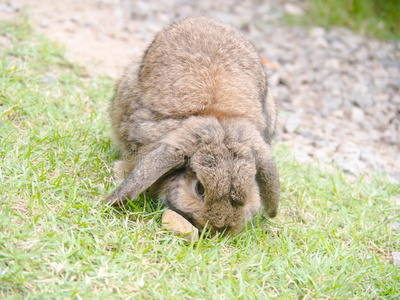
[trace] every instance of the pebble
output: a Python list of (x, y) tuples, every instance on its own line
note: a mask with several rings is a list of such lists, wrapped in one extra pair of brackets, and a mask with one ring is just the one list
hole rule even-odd
[(72, 15), (70, 19), (73, 23), (79, 24), (80, 22), (80, 18), (76, 15)]
[(315, 38), (321, 38), (325, 39), (326, 31), (324, 28), (320, 27), (313, 27), (310, 31), (309, 33), (310, 37)]
[(166, 228), (167, 230), (172, 232), (178, 235), (182, 235), (183, 238), (188, 241), (199, 241), (199, 232), (197, 228), (193, 226), (190, 222), (177, 213), (169, 209), (163, 213), (162, 218), (162, 226)]
[(287, 2), (284, 6), (284, 12), (290, 15), (299, 16), (304, 14), (304, 10), (300, 7), (294, 4), (288, 3)]
[(46, 73), (46, 75), (43, 80), (44, 83), (53, 84), (57, 83), (58, 81), (58, 80), (57, 76), (51, 73)]
[(288, 88), (287, 87), (283, 85), (280, 85), (276, 87), (277, 100), (281, 102), (285, 102), (289, 103), (291, 100), (290, 96), (290, 92)]
[(399, 230), (400, 229), (400, 225), (399, 223), (395, 221), (395, 222), (390, 223), (389, 226), (391, 228), (395, 230)]
[(363, 123), (365, 120), (365, 114), (363, 110), (357, 107), (352, 107), (351, 110), (351, 120), (356, 123)]
[(285, 131), (288, 133), (294, 133), (299, 127), (301, 123), (301, 118), (297, 115), (292, 115), (286, 120), (285, 125)]
[(398, 266), (399, 270), (400, 268), (400, 252), (392, 252), (392, 256), (394, 265)]
[(47, 18), (43, 18), (40, 23), (40, 26), (44, 28), (48, 27), (50, 24), (48, 19)]

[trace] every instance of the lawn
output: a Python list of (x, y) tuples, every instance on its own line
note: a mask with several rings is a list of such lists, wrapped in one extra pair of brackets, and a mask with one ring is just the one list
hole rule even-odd
[(67, 61), (62, 47), (33, 32), (26, 20), (20, 19), (12, 23), (0, 22), (0, 158), (0, 298), (15, 299), (128, 299), (265, 299), (271, 297), (282, 299), (328, 298), (346, 299), (375, 298), (396, 299), (400, 298), (400, 269), (392, 263), (392, 251), (400, 251), (400, 186), (389, 182), (383, 174), (371, 179), (363, 177), (353, 181), (339, 171), (328, 173), (317, 165), (300, 165), (285, 146), (275, 146), (275, 157), (281, 173), (282, 185), (282, 200), (279, 216), (271, 221), (259, 215), (239, 236), (203, 238), (198, 242), (186, 242), (161, 228), (162, 209), (152, 200), (142, 196), (126, 210), (118, 212), (101, 204), (102, 200), (114, 187), (112, 167), (118, 153), (111, 139), (108, 106), (113, 93), (114, 81), (107, 77), (88, 75), (83, 66)]
[(286, 18), (291, 24), (312, 25), (319, 25), (327, 28), (331, 26), (345, 26), (364, 35), (377, 38), (384, 40), (400, 40), (400, 0), (303, 0), (304, 7), (306, 8), (306, 14), (303, 16), (291, 16)]

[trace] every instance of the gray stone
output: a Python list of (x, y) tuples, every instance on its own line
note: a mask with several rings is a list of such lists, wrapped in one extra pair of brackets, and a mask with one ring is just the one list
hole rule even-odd
[(46, 75), (44, 79), (43, 80), (44, 83), (53, 84), (58, 82), (58, 79), (56, 75), (50, 73), (46, 73)]
[(361, 63), (365, 62), (369, 57), (369, 53), (367, 49), (363, 47), (356, 50), (354, 54), (358, 61)]
[[(365, 92), (362, 92), (358, 91), (359, 93), (354, 95), (354, 97), (352, 97), (352, 102), (359, 107), (363, 109), (367, 107), (373, 106), (374, 102), (369, 94), (368, 96), (367, 92), (369, 91), (365, 90)], [(355, 92), (357, 93), (357, 89)]]
[(383, 136), (383, 140), (394, 145), (398, 145), (396, 144), (400, 141), (398, 141), (398, 132), (395, 128), (394, 124), (393, 124), (389, 126), (389, 128), (384, 131)]
[(242, 22), (241, 18), (240, 20), (240, 15), (222, 12), (220, 11), (215, 11), (210, 13), (210, 15), (214, 18), (223, 22), (231, 24), (238, 28), (241, 26)]
[(316, 150), (314, 155), (318, 161), (323, 163), (326, 164), (331, 164), (333, 160), (333, 159), (331, 155), (329, 150), (327, 149), (318, 149)]
[(312, 140), (316, 139), (315, 138), (314, 134), (309, 130), (305, 129), (304, 128), (301, 132), (301, 134), (304, 138)]
[(394, 222), (388, 224), (391, 229), (398, 230), (400, 229), (400, 224), (398, 222), (394, 221)]
[(282, 102), (289, 102), (291, 101), (289, 89), (286, 86), (280, 85), (276, 88), (277, 96), (278, 100), (280, 100)]
[(339, 59), (335, 58), (332, 58), (328, 59), (325, 63), (325, 67), (329, 68), (333, 70), (337, 71), (341, 68), (341, 64)]
[(355, 144), (351, 142), (344, 142), (338, 146), (338, 152), (342, 153), (346, 158), (353, 160), (359, 160), (361, 155), (361, 151), (359, 147)]
[(392, 252), (393, 264), (400, 268), (400, 252)]
[(272, 74), (268, 74), (268, 83), (270, 87), (274, 88), (278, 86), (280, 82), (280, 77), (278, 72), (273, 72)]
[(49, 25), (49, 20), (47, 18), (43, 18), (40, 23), (40, 26), (44, 28), (48, 27)]
[(394, 94), (392, 97), (391, 101), (394, 103), (399, 104), (400, 104), (400, 94)]
[(363, 110), (357, 107), (352, 107), (351, 112), (351, 120), (354, 122), (359, 123), (363, 123), (365, 120), (365, 114)]
[(340, 107), (341, 102), (340, 98), (335, 97), (333, 96), (329, 93), (326, 93), (321, 97), (320, 102), (322, 106), (322, 111), (321, 109), (320, 113), (323, 117), (327, 117), (331, 115), (332, 112), (339, 109)]
[(340, 40), (336, 39), (335, 39), (331, 41), (330, 45), (332, 48), (333, 49), (339, 52), (346, 52), (347, 48), (346, 49), (346, 45), (343, 44)]
[(292, 15), (299, 16), (304, 14), (304, 10), (300, 7), (294, 4), (290, 3), (286, 3), (284, 6), (284, 12), (290, 15)]
[(73, 23), (75, 23), (79, 24), (80, 22), (80, 18), (76, 15), (72, 15), (70, 19)]
[(293, 133), (298, 129), (301, 124), (301, 118), (297, 115), (293, 114), (286, 120), (285, 125), (285, 131), (289, 133)]
[(365, 163), (357, 160), (344, 160), (336, 163), (337, 167), (338, 167), (346, 173), (349, 173), (358, 176), (362, 174), (363, 174), (366, 169), (366, 167)]
[(326, 34), (326, 30), (324, 28), (320, 27), (314, 27), (310, 30), (309, 34), (313, 39), (324, 38)]

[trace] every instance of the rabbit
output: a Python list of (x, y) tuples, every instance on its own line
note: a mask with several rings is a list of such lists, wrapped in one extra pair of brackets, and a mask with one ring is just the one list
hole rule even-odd
[(151, 197), (160, 199), (162, 203), (185, 218), (201, 231), (206, 227), (213, 232), (241, 233), (247, 223), (262, 209), (267, 217), (275, 217), (278, 211), (280, 192), (279, 172), (271, 154), (271, 143), (275, 133), (276, 121), (276, 110), (274, 100), (268, 87), (261, 59), (251, 42), (234, 27), (206, 17), (192, 17), (176, 22), (159, 32), (145, 52), (141, 63), (129, 65), (118, 82), (111, 106), (112, 129), (121, 152), (123, 162), (119, 165), (127, 175), (124, 181), (106, 198), (105, 202), (114, 205), (124, 205), (128, 199), (133, 200), (146, 190)]

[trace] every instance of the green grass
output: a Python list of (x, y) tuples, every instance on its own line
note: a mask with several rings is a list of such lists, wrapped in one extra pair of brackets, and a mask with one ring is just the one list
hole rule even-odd
[(362, 34), (378, 38), (384, 40), (400, 40), (400, 0), (305, 0), (306, 12), (305, 16), (297, 17), (291, 16), (287, 18), (291, 24), (319, 25), (327, 28), (332, 25), (341, 26), (345, 26)]
[(279, 217), (270, 221), (259, 216), (237, 237), (213, 237), (191, 244), (160, 229), (161, 210), (150, 200), (142, 195), (135, 206), (121, 213), (102, 206), (101, 202), (114, 186), (112, 179), (112, 165), (118, 154), (111, 142), (107, 109), (113, 90), (113, 80), (101, 77), (85, 77), (84, 69), (67, 61), (62, 48), (33, 33), (24, 20), (13, 23), (0, 23), (0, 106), (1, 110), (0, 145), (0, 298), (67, 299), (251, 299), (275, 297), (281, 299), (328, 298), (348, 299), (373, 298), (398, 299), (400, 295), (400, 270), (391, 263), (391, 252), (400, 250), (400, 231), (389, 225), (400, 221), (400, 207), (393, 201), (400, 198), (399, 185), (392, 184), (384, 177), (378, 177), (369, 183), (364, 177), (351, 184), (339, 171), (329, 174), (316, 167), (298, 164), (285, 147), (277, 147), (276, 156), (282, 179), (282, 202)]

